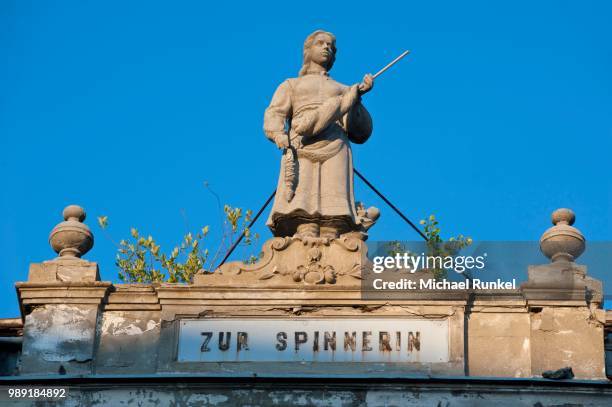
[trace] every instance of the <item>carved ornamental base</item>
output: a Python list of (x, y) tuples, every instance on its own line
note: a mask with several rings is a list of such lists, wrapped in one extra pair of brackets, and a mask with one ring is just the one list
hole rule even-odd
[(193, 285), (268, 287), (278, 286), (297, 285), (334, 284), (341, 286), (359, 286), (363, 267), (367, 262), (367, 245), (359, 236), (345, 235), (338, 238), (318, 238), (297, 236), (272, 238), (264, 243), (260, 259), (255, 264), (248, 264), (238, 261), (224, 264), (214, 272), (197, 274), (194, 278)]

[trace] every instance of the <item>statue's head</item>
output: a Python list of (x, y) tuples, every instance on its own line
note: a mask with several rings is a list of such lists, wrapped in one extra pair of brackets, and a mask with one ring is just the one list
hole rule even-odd
[(311, 62), (313, 62), (324, 67), (327, 71), (331, 70), (335, 60), (336, 48), (336, 38), (332, 33), (321, 30), (317, 30), (308, 36), (304, 42), (303, 53), (303, 64), (299, 74), (301, 76), (307, 73)]

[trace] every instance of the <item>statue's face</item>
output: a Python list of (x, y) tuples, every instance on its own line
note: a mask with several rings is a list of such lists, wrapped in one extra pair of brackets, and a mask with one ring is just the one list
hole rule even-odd
[(330, 68), (330, 63), (333, 59), (334, 50), (333, 41), (331, 37), (327, 34), (321, 33), (316, 35), (313, 41), (312, 45), (310, 49), (310, 56), (312, 61), (322, 66)]

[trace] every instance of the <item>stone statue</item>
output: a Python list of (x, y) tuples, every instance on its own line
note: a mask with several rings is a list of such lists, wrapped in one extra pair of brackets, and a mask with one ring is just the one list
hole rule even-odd
[(367, 141), (372, 132), (372, 121), (360, 98), (372, 89), (374, 80), (409, 53), (407, 50), (373, 75), (365, 75), (361, 83), (350, 86), (346, 86), (330, 78), (328, 73), (334, 64), (336, 53), (336, 41), (332, 33), (316, 30), (305, 39), (303, 51), (303, 64), (298, 77), (285, 80), (276, 90), (264, 116), (264, 131), (267, 137), (283, 151), (279, 178), (273, 207), (267, 223), (275, 236), (264, 243), (258, 260), (252, 264), (236, 261), (224, 263), (213, 273), (198, 273), (194, 278), (194, 285), (209, 285), (220, 284), (227, 286), (246, 284), (250, 287), (286, 287), (295, 284), (331, 284), (358, 289), (361, 285), (364, 270), (370, 263), (367, 257), (367, 232), (380, 216), (380, 211), (373, 207), (367, 208), (361, 203), (355, 201), (353, 185), (353, 166), (350, 142), (361, 144)]
[(368, 112), (361, 103), (361, 97), (373, 88), (374, 80), (371, 74), (365, 75), (361, 84), (346, 86), (328, 76), (336, 57), (336, 40), (333, 34), (320, 30), (312, 33), (305, 40), (303, 50), (303, 64), (298, 77), (285, 80), (277, 89), (264, 116), (264, 131), (267, 137), (283, 151), (280, 173), (275, 201), (267, 223), (274, 235), (279, 237), (296, 236), (304, 238), (334, 238), (350, 232), (364, 232), (380, 214), (376, 208), (365, 209), (362, 205), (356, 205), (354, 196), (352, 155), (350, 142), (361, 144), (367, 141), (372, 131), (372, 121)]

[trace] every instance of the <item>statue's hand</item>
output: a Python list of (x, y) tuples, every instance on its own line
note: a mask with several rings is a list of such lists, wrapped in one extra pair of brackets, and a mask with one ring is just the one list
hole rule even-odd
[(282, 150), (288, 148), (289, 146), (289, 139), (287, 135), (288, 134), (277, 134), (274, 139), (274, 141), (278, 148)]
[(366, 74), (363, 79), (362, 81), (359, 85), (359, 91), (360, 95), (362, 95), (368, 92), (373, 88), (374, 84), (374, 80), (371, 74)]

